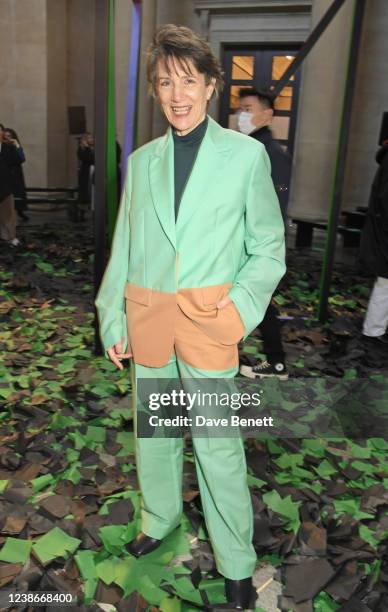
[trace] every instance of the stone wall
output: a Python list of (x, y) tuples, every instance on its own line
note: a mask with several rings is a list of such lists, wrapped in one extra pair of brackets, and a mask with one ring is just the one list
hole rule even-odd
[(375, 160), (383, 112), (388, 112), (388, 2), (384, 0), (375, 0), (366, 3), (365, 12), (356, 86), (352, 114), (347, 170), (345, 178), (343, 208), (350, 209), (367, 205), (372, 181), (377, 168)]
[(0, 21), (0, 121), (8, 127), (14, 128), (18, 134), (26, 153), (25, 173), (28, 184), (40, 186), (47, 181), (47, 82), (46, 41), (47, 23), (46, 0), (1, 0)]
[[(66, 106), (85, 106), (87, 130), (94, 131), (94, 114), (95, 80), (94, 76), (95, 68), (94, 64), (95, 46), (95, 0), (67, 0), (67, 61), (66, 65), (67, 83), (67, 91)], [(68, 184), (72, 186), (77, 184), (77, 165), (76, 152), (78, 143), (75, 136), (67, 136), (68, 147), (67, 152)]]
[(46, 9), (47, 21), (46, 25), (47, 35), (46, 53), (47, 73), (47, 109), (46, 128), (47, 150), (47, 179), (43, 186), (54, 187), (67, 186), (68, 176), (68, 122), (67, 118), (68, 82), (67, 66), (68, 62), (68, 41), (67, 4), (62, 0), (48, 0)]
[[(86, 106), (87, 128), (94, 132), (95, 65), (95, 0), (0, 0), (0, 94), (1, 122), (17, 130), (26, 152), (25, 174), (29, 186), (73, 186), (76, 182), (76, 137), (68, 135), (67, 106)], [(327, 218), (333, 181), (354, 0), (347, 1), (303, 65), (290, 208), (291, 214), (313, 218)], [(157, 25), (171, 22), (188, 26), (207, 35), (216, 53), (221, 54), (223, 44), (234, 42), (281, 42), (286, 40), (303, 41), (330, 4), (332, 0), (313, 0), (311, 19), (305, 9), (273, 16), (267, 12), (229, 15), (227, 10), (233, 2), (225, 2), (225, 12), (219, 9), (204, 19), (194, 10), (198, 3), (191, 0), (143, 0), (143, 13), (136, 139), (138, 146), (163, 133), (167, 127), (157, 105), (149, 96), (145, 72), (145, 53)], [(385, 77), (388, 66), (388, 2), (383, 0), (366, 3), (366, 7), (347, 163), (343, 208), (353, 208), (367, 203), (370, 186), (376, 167), (374, 160), (382, 113), (388, 110), (388, 81)], [(115, 23), (117, 135), (121, 145), (124, 139), (132, 3), (127, 0), (115, 0), (116, 18)], [(217, 104), (212, 104), (211, 112), (217, 119)]]
[[(348, 54), (354, 2), (351, 0), (343, 5), (304, 63), (298, 115), (295, 153), (294, 155), (290, 206), (290, 214), (304, 218), (327, 219), (333, 184), (340, 123), (348, 58)], [(312, 26), (313, 28), (330, 5), (332, 0), (313, 0)]]
[(74, 186), (76, 182), (76, 138), (68, 135), (67, 107), (75, 105), (86, 106), (88, 128), (93, 130), (94, 112), (94, 0), (1, 0), (0, 21), (0, 77), (1, 121), (17, 131), (25, 151), (27, 160), (24, 166), (27, 186)]

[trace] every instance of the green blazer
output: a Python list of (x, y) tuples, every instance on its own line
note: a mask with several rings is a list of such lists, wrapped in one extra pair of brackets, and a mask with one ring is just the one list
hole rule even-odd
[[(221, 127), (209, 117), (208, 127), (183, 194), (176, 224), (174, 214), (174, 148), (171, 126), (164, 136), (156, 139), (138, 149), (129, 157), (125, 185), (116, 224), (110, 258), (96, 300), (103, 346), (107, 349), (124, 337), (131, 345), (136, 362), (151, 366), (167, 364), (173, 346), (174, 316), (177, 304), (197, 322), (205, 318), (210, 333), (209, 320), (209, 305), (214, 307), (218, 299), (228, 293), (236, 308), (243, 325), (244, 339), (261, 322), (276, 286), (285, 272), (284, 224), (271, 177), (269, 159), (262, 144), (247, 136)], [(227, 344), (238, 341), (238, 338), (225, 338)], [(158, 353), (158, 359), (151, 358), (156, 349)]]

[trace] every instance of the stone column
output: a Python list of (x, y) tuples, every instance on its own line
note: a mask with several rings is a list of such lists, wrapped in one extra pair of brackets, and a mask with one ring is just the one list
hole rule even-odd
[(375, 159), (383, 112), (388, 112), (388, 80), (386, 76), (388, 72), (388, 3), (384, 0), (375, 0), (366, 3), (355, 93), (353, 104), (343, 202), (343, 209), (355, 209), (359, 206), (367, 206), (371, 185), (377, 166)]
[(46, 52), (46, 0), (1, 0), (0, 21), (0, 74), (1, 108), (0, 122), (16, 130), (24, 148), (27, 160), (24, 167), (27, 186), (45, 186), (47, 181), (47, 75)]
[[(67, 0), (67, 38), (68, 42), (67, 49), (67, 106), (85, 106), (86, 116), (86, 127), (89, 132), (94, 132), (94, 94), (95, 68), (94, 64), (95, 48), (95, 0)], [(68, 136), (68, 184), (72, 186), (77, 185), (77, 158), (76, 154), (78, 142), (75, 136)]]
[(156, 25), (156, 4), (155, 0), (143, 0), (142, 22), (141, 41), (139, 64), (138, 97), (137, 145), (141, 146), (153, 139), (153, 124), (154, 102), (153, 98), (148, 94), (148, 85), (146, 75), (146, 51), (152, 39)]
[[(326, 220), (328, 216), (334, 175), (345, 82), (354, 5), (353, 0), (349, 0), (341, 8), (304, 63), (299, 105), (296, 144), (289, 210), (291, 216)], [(313, 0), (312, 26), (313, 28), (331, 4), (331, 0)]]
[(47, 46), (46, 50), (47, 74), (47, 187), (67, 187), (68, 142), (67, 93), (67, 63), (68, 59), (67, 50), (67, 5), (66, 0), (47, 0)]
[(115, 0), (115, 57), (116, 99), (116, 113), (117, 139), (123, 149), (125, 136), (125, 126), (128, 85), (128, 73), (131, 29), (132, 3), (127, 0)]

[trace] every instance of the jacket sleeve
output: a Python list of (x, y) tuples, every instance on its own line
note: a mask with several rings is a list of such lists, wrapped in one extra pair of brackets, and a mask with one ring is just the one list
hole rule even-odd
[(288, 153), (281, 148), (280, 144), (276, 143), (276, 147), (274, 153), (274, 158), (272, 162), (272, 174), (276, 192), (278, 197), (283, 219), (286, 221), (289, 196), (289, 192), (291, 168), (291, 158)]
[(388, 232), (388, 154), (387, 152), (383, 161), (382, 174), (378, 192), (377, 196), (380, 200), (380, 217), (379, 221), (384, 229), (385, 232)]
[(273, 293), (286, 270), (285, 257), (284, 225), (278, 201), (271, 177), (269, 158), (263, 146), (258, 152), (250, 174), (245, 211), (245, 241), (246, 259), (239, 271), (232, 288), (229, 292), (229, 296), (236, 305), (244, 325), (245, 331), (244, 340), (262, 320), (269, 304)]
[(124, 293), (128, 275), (130, 231), (129, 216), (131, 185), (131, 163), (129, 157), (125, 184), (116, 221), (110, 256), (95, 302), (98, 314), (101, 340), (105, 351), (117, 343), (124, 337), (124, 351), (128, 343)]

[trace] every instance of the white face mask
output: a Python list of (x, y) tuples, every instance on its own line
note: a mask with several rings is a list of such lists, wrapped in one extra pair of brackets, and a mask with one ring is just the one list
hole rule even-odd
[(253, 113), (245, 112), (241, 112), (238, 117), (238, 128), (240, 132), (247, 135), (254, 131), (256, 126), (254, 125), (252, 121)]

